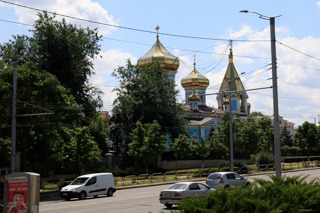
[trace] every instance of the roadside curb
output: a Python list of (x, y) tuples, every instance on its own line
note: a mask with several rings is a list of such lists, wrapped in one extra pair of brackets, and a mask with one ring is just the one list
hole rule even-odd
[[(116, 190), (121, 190), (138, 188), (154, 186), (166, 185), (171, 184), (178, 183), (176, 182), (202, 181), (206, 179), (206, 177), (202, 177), (204, 178), (191, 179), (185, 180), (181, 180), (164, 182), (143, 184), (139, 184), (131, 186), (122, 186), (116, 187)], [(60, 196), (60, 192), (53, 192), (51, 193), (40, 193), (40, 199), (43, 198), (55, 198)], [(281, 171), (281, 173), (297, 172), (298, 171), (313, 170), (320, 169), (320, 167), (314, 167), (312, 168), (304, 168), (300, 169), (288, 170)], [(241, 176), (248, 177), (258, 175), (268, 175), (275, 174), (275, 171), (272, 171), (268, 172), (261, 173), (247, 174), (241, 174)]]

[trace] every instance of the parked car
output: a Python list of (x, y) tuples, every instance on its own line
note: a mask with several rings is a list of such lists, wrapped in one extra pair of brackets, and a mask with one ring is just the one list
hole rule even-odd
[(62, 188), (60, 193), (61, 197), (68, 201), (72, 198), (78, 198), (81, 200), (85, 199), (87, 197), (91, 196), (98, 197), (98, 195), (103, 195), (112, 196), (115, 191), (116, 191), (114, 178), (112, 173), (97, 173), (93, 174), (89, 174), (80, 176), (74, 180), (71, 184), (66, 186)]
[(188, 197), (192, 196), (193, 197), (202, 196), (206, 196), (210, 194), (210, 193), (215, 190), (209, 187), (204, 184), (197, 182), (180, 182), (172, 185), (167, 189), (160, 192), (160, 197), (159, 199), (161, 204), (164, 204), (166, 207), (170, 209), (175, 204), (182, 201), (182, 197)]
[(221, 186), (224, 186), (225, 189), (227, 189), (232, 186), (241, 186), (246, 187), (251, 184), (250, 180), (244, 178), (237, 173), (235, 172), (216, 172), (208, 175), (206, 182), (207, 185), (212, 188), (216, 189)]

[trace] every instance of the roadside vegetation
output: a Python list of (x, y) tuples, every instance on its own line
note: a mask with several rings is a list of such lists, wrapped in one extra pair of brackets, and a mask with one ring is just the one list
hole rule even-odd
[(270, 180), (256, 179), (250, 186), (243, 189), (242, 187), (236, 187), (226, 190), (220, 188), (212, 192), (209, 196), (201, 198), (185, 198), (179, 205), (180, 212), (187, 213), (244, 213), (248, 212), (257, 213), (282, 212), (292, 213), (301, 212), (308, 212), (315, 213), (320, 212), (320, 205), (319, 201), (320, 195), (320, 186), (319, 179), (314, 179), (307, 183), (306, 180), (307, 176), (298, 176), (288, 177), (284, 176), (280, 178), (270, 175)]

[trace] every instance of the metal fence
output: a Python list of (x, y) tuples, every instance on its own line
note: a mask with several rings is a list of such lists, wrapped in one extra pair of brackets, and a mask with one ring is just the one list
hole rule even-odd
[[(122, 177), (115, 177), (115, 182), (117, 186), (121, 186), (147, 183), (172, 181), (187, 180), (191, 179), (207, 177), (210, 173), (215, 172), (222, 172), (231, 171), (231, 167), (225, 167), (223, 168), (213, 168), (194, 170), (179, 171), (167, 172), (163, 173), (161, 172), (149, 174), (131, 175), (126, 176)], [(275, 164), (261, 164), (259, 165), (251, 165), (239, 167), (234, 167), (234, 171), (240, 174), (249, 174), (265, 172), (271, 171), (275, 171)], [(286, 163), (281, 163), (282, 170), (288, 170), (304, 168), (311, 167), (320, 166), (320, 161), (310, 161), (310, 165), (307, 160), (306, 162)]]

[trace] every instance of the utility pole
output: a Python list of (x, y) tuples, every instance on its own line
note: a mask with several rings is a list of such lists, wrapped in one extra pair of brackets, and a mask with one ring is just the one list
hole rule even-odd
[(273, 92), (273, 97), (274, 117), (274, 145), (275, 159), (276, 177), (281, 177), (281, 150), (279, 124), (278, 100), (277, 72), (276, 53), (276, 46), (275, 41), (276, 43), (275, 30), (275, 17), (270, 17), (270, 24), (271, 44), (272, 65), (272, 72)]
[(234, 162), (233, 155), (233, 133), (232, 118), (231, 101), (231, 80), (229, 80), (229, 86), (228, 84), (229, 88), (229, 118), (230, 126), (229, 124), (230, 131), (229, 129), (230, 135), (230, 160), (231, 170), (233, 173), (234, 169), (234, 164), (233, 160)]
[(54, 112), (50, 110), (42, 108), (43, 107), (38, 107), (28, 103), (25, 103), (25, 104), (45, 110), (50, 112), (49, 113), (45, 113), (27, 114), (17, 115), (16, 112), (17, 92), (17, 63), (19, 62), (15, 62), (13, 65), (13, 91), (12, 110), (12, 115), (11, 134), (11, 153), (10, 172), (11, 174), (15, 173), (16, 161), (16, 119), (17, 117), (30, 116), (49, 115), (54, 114)]
[(11, 174), (15, 173), (15, 166), (16, 148), (16, 106), (17, 88), (17, 62), (15, 62), (13, 66), (13, 91), (12, 110), (12, 115), (11, 140), (11, 162), (10, 167), (11, 165), (10, 172)]
[(271, 45), (272, 67), (272, 72), (273, 92), (273, 96), (274, 118), (274, 145), (275, 159), (275, 163), (276, 177), (281, 177), (281, 152), (279, 122), (278, 101), (278, 96), (277, 75), (276, 54), (276, 48), (275, 41), (276, 43), (275, 30), (275, 19), (276, 17), (280, 17), (282, 15), (271, 17), (262, 15), (256, 12), (245, 10), (243, 10), (239, 12), (246, 13), (254, 13), (260, 16), (260, 18), (266, 20), (270, 20), (270, 25)]

